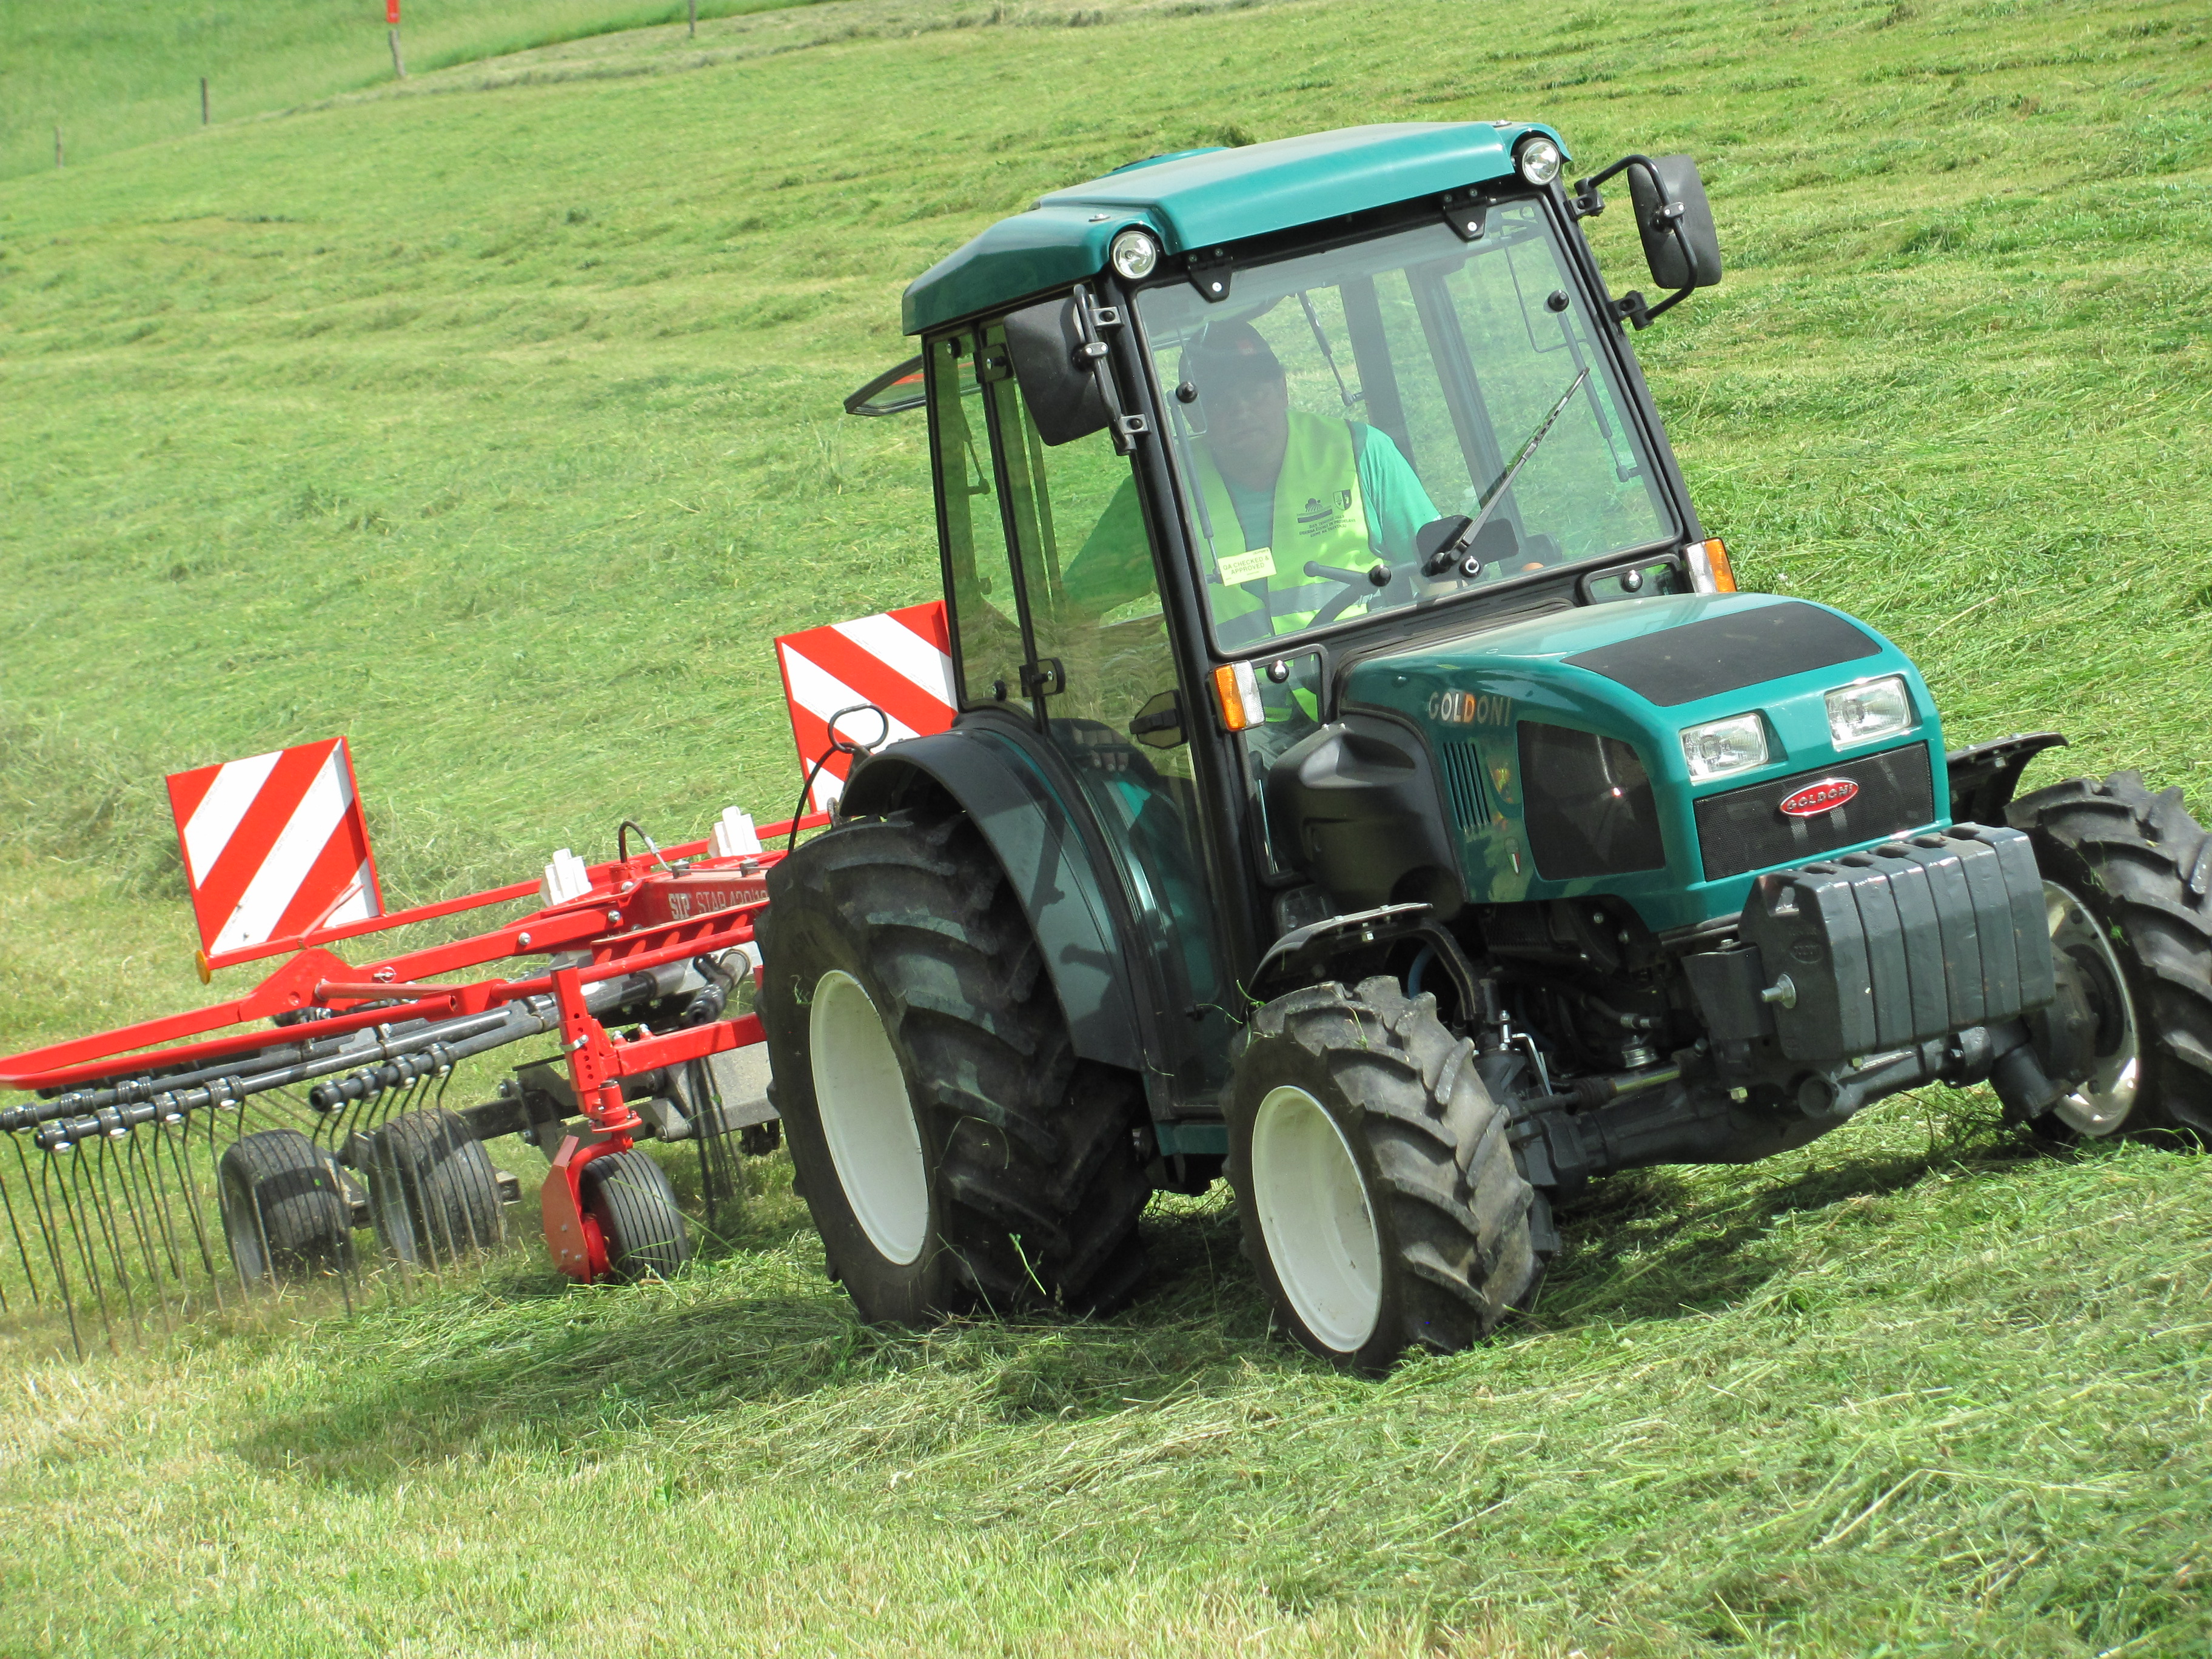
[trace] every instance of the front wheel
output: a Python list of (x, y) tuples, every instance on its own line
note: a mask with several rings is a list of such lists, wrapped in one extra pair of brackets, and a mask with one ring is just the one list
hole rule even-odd
[(1334, 982), (1288, 994), (1255, 1014), (1231, 1091), (1229, 1177), (1238, 1198), (1246, 1247), (1279, 1318), (1306, 1348), (1348, 1369), (1380, 1371), (1408, 1347), (1451, 1353), (1485, 1336), (1513, 1311), (1530, 1306), (1558, 1243), (1547, 1200), (1525, 1180), (1509, 1137), (1509, 1120), (1476, 1074), (1471, 1042), (1453, 1037), (1436, 1017), (1432, 997), (1407, 998), (1396, 980), (1376, 977), (1350, 990)]
[(2178, 787), (2153, 795), (2135, 772), (2122, 772), (2104, 780), (2073, 779), (2021, 798), (2008, 808), (2008, 820), (2030, 836), (2042, 875), (2062, 996), (2045, 1019), (2039, 1046), (2064, 1094), (2031, 1126), (2045, 1139), (2185, 1138), (2212, 1142), (2212, 838), (2188, 813)]

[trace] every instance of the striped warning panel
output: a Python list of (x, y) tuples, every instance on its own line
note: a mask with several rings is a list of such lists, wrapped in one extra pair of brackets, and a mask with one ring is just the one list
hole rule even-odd
[[(777, 638), (778, 656), (802, 768), (810, 771), (831, 745), (829, 721), (842, 710), (868, 703), (882, 710), (888, 722), (887, 742), (945, 730), (957, 711), (944, 605), (934, 601)], [(814, 782), (811, 805), (826, 811), (839, 797), (850, 769), (850, 757), (836, 753)], [(875, 717), (860, 714), (839, 723), (839, 735), (878, 747)]]
[(167, 781), (203, 947), (213, 964), (228, 954), (331, 926), (375, 917), (383, 907), (346, 741), (338, 738), (173, 775)]

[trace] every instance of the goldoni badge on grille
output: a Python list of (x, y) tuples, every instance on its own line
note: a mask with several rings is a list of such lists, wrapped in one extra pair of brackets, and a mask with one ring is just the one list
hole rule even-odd
[(1820, 780), (1785, 796), (1778, 805), (1781, 813), (1796, 817), (1814, 817), (1842, 807), (1858, 793), (1860, 785), (1850, 779), (1838, 777)]

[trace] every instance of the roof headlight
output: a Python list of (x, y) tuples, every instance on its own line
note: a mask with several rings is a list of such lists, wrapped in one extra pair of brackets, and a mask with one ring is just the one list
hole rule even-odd
[(1157, 240), (1146, 231), (1133, 228), (1123, 230), (1115, 237), (1110, 248), (1110, 259), (1114, 268), (1125, 280), (1136, 281), (1150, 276), (1157, 266), (1161, 248)]
[(1753, 713), (1682, 729), (1680, 735), (1692, 781), (1701, 782), (1758, 767), (1766, 763), (1769, 754), (1764, 720)]
[(1827, 692), (1825, 698), (1832, 742), (1838, 749), (1861, 744), (1908, 731), (1917, 724), (1904, 677), (1890, 676), (1865, 681)]
[(1548, 137), (1538, 133), (1523, 141), (1516, 155), (1516, 169), (1528, 185), (1540, 187), (1551, 185), (1560, 174), (1563, 159), (1559, 145)]

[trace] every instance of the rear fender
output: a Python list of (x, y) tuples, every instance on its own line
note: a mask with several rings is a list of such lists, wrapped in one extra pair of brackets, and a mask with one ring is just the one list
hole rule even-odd
[(951, 798), (981, 831), (1019, 897), (1059, 997), (1078, 1056), (1139, 1072), (1152, 1085), (1153, 1068), (1146, 1065), (1125, 957), (1103, 881), (1065, 805), (994, 735), (957, 729), (898, 743), (858, 764), (837, 805), (840, 817), (883, 814), (938, 789)]

